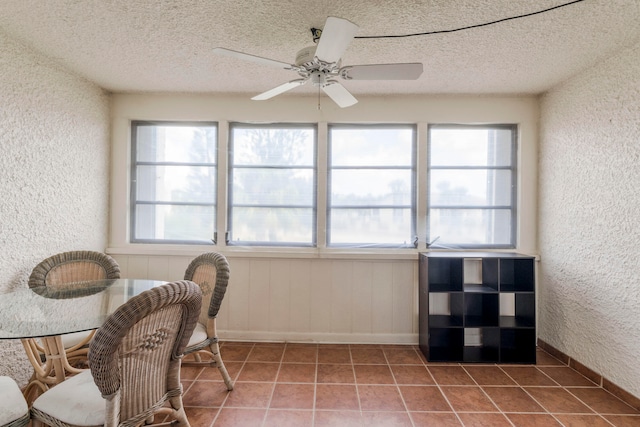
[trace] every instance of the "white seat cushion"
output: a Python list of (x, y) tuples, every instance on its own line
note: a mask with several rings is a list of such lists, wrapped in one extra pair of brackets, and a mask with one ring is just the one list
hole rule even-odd
[(0, 376), (0, 425), (4, 425), (21, 418), (25, 416), (30, 411), (20, 389), (13, 379), (5, 376)]
[[(76, 332), (61, 335), (63, 346), (67, 349), (76, 345), (85, 340), (86, 338), (92, 331), (84, 331), (80, 332)], [(39, 340), (39, 341), (41, 345), (41, 341)]]
[(87, 370), (64, 381), (39, 396), (33, 403), (33, 407), (66, 423), (79, 426), (90, 426), (103, 425), (105, 421), (105, 414), (106, 402), (93, 380), (91, 372)]
[(187, 345), (187, 347), (200, 343), (206, 340), (207, 338), (207, 334), (205, 325), (198, 323), (195, 328), (193, 333)]

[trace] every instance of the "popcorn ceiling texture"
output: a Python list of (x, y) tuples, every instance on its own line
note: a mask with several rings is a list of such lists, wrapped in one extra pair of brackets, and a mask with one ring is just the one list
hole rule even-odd
[(541, 266), (539, 298), (539, 337), (634, 395), (640, 398), (640, 371), (637, 364), (640, 351), (640, 228), (638, 220), (640, 211), (640, 46), (639, 43), (553, 90), (542, 98), (539, 184), (540, 210), (539, 218)]
[[(109, 144), (109, 95), (93, 84), (64, 70), (43, 56), (37, 54), (0, 32), (0, 135), (1, 154), (0, 159), (0, 246), (0, 293), (14, 288), (25, 287), (32, 268), (41, 260), (55, 253), (69, 250), (86, 249), (103, 251), (106, 247), (108, 222)], [(0, 340), (0, 375), (9, 375), (24, 385), (32, 373), (19, 340)]]

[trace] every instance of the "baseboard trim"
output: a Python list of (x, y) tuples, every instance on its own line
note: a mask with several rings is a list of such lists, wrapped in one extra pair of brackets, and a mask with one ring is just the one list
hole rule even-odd
[(577, 371), (620, 399), (637, 410), (640, 410), (640, 399), (612, 382), (606, 378), (552, 346), (539, 338), (538, 340), (538, 347), (539, 347), (556, 358), (563, 363)]
[(289, 332), (253, 331), (245, 331), (222, 330), (218, 331), (219, 338), (223, 341), (245, 341), (281, 342), (304, 343), (335, 344), (383, 344), (414, 345), (418, 345), (418, 334), (385, 334), (329, 333)]

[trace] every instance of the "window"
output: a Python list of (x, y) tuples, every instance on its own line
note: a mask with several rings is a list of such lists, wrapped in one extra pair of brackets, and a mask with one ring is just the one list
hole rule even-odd
[(132, 126), (131, 222), (131, 242), (170, 243), (210, 243), (214, 236), (214, 224), (216, 223), (217, 123), (203, 123), (151, 122), (133, 121)]
[(228, 245), (311, 246), (316, 245), (316, 125), (277, 124), (271, 125), (255, 125), (232, 123), (230, 127), (229, 156), (229, 232)]
[(373, 126), (355, 125), (329, 125), (328, 225), (327, 238), (329, 246), (350, 246), (413, 247), (416, 233), (415, 228), (415, 125), (377, 125)]
[(431, 247), (452, 248), (515, 248), (516, 210), (516, 139), (517, 127), (513, 125), (468, 126), (456, 125), (430, 125), (428, 140), (429, 147), (428, 160), (429, 181), (428, 186), (428, 232), (427, 241), (431, 243)]

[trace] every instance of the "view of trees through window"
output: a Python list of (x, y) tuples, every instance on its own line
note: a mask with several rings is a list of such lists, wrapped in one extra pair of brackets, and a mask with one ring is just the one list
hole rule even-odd
[[(268, 246), (387, 247), (414, 248), (419, 235), (432, 248), (513, 248), (516, 244), (516, 125), (428, 125), (427, 158), (417, 159), (417, 130), (414, 124), (371, 125), (327, 124), (326, 141), (318, 141), (317, 124), (258, 124), (230, 123), (224, 152), (228, 153), (227, 172), (218, 176), (218, 125), (213, 122), (155, 122), (133, 121), (132, 126), (131, 216), (131, 241), (143, 243), (176, 243), (209, 244), (219, 235), (217, 244)], [(426, 190), (426, 230), (417, 230), (418, 214), (417, 195)], [(421, 164), (427, 171), (427, 182), (417, 182), (417, 171)], [(220, 188), (226, 188), (226, 194), (217, 195), (218, 179), (224, 179)], [(218, 214), (226, 225), (224, 230), (216, 229)], [(324, 165), (318, 165), (319, 149), (322, 153)], [(318, 224), (326, 225), (326, 229), (318, 230)]]

